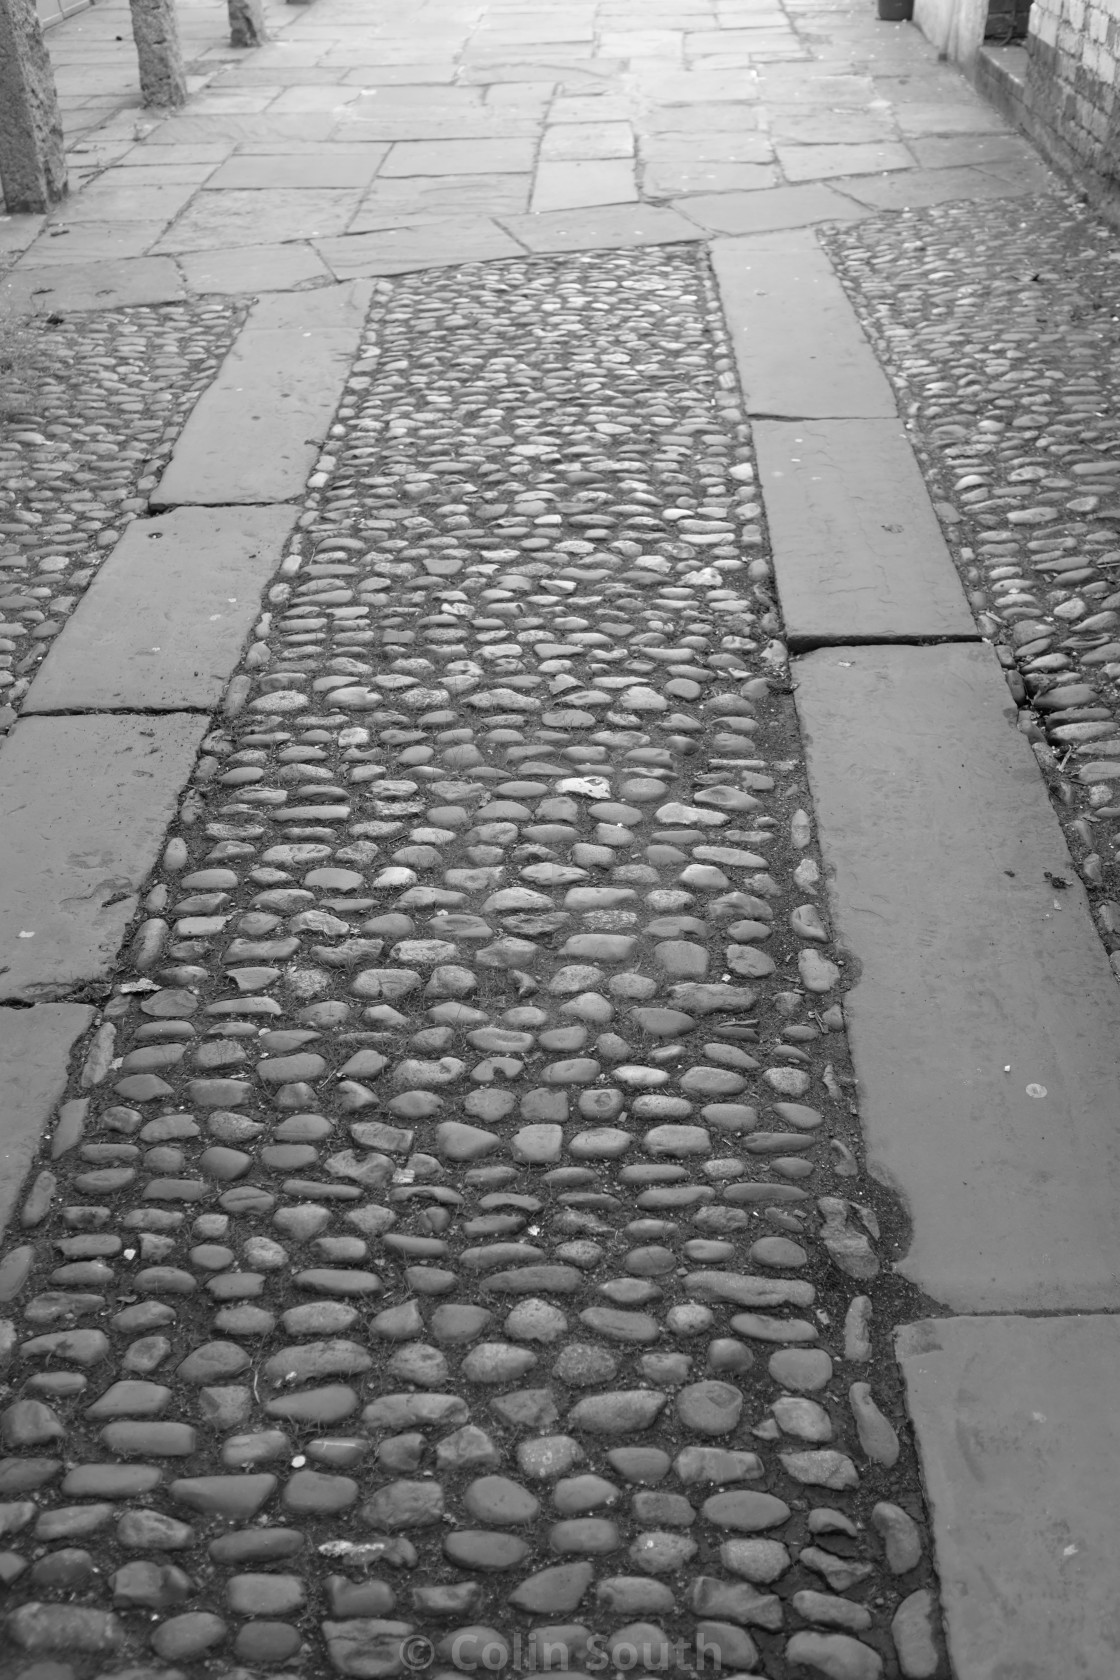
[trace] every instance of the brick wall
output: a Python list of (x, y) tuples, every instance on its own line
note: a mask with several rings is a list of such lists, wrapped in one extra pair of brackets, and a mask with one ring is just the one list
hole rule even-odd
[(1052, 156), (1089, 187), (1094, 197), (1120, 193), (1120, 101), (1117, 89), (1117, 62), (1120, 57), (1120, 0), (1034, 0), (1030, 16), (1025, 104), (1028, 125)]

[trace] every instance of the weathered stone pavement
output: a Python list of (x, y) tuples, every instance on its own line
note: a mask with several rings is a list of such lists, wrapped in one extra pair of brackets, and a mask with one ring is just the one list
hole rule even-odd
[(531, 6), (520, 0), (425, 0), (407, 7), (328, 0), (305, 9), (270, 0), (265, 9), (273, 39), (251, 53), (228, 46), (224, 9), (213, 0), (182, 7), (193, 98), (182, 112), (140, 111), (128, 82), (129, 30), (125, 0), (111, 0), (50, 33), (63, 90), (72, 178), (83, 190), (48, 216), (0, 220), (0, 251), (16, 259), (0, 300), (40, 311), (178, 300), (187, 295), (318, 289), (337, 281), (530, 254), (678, 241), (856, 220), (876, 210), (964, 199), (984, 203), (1046, 190), (1053, 180), (1034, 153), (911, 28), (880, 24), (864, 9), (809, 0), (603, 0)]
[(0, 781), (0, 1059), (6, 1104), (0, 1150), (0, 1672), (17, 1680), (278, 1680), (281, 1675), (721, 1673), (739, 1680), (992, 1680), (1008, 1671), (1114, 1680), (1112, 1461), (1120, 1272), (1114, 779), (1120, 641), (1113, 593), (1116, 289), (1109, 245), (1033, 156), (915, 34), (847, 7), (742, 5), (272, 8), (273, 43), (235, 55), (191, 8), (192, 105), (165, 121), (122, 109), (116, 1), (65, 27), (72, 164), (89, 185), (48, 221), (0, 222), (8, 306), (29, 310), (2, 417), (5, 725)]
[(59, 1653), (72, 1673), (237, 1671), (298, 1659), (301, 1673), (396, 1674), (433, 1641), (436, 1664), (468, 1670), (555, 1645), (554, 1667), (636, 1662), (743, 1669), (795, 1660), (834, 1674), (937, 1673), (920, 1490), (898, 1392), (868, 1295), (897, 1231), (897, 1209), (861, 1171), (840, 1005), (843, 966), (830, 941), (745, 428), (703, 264), (684, 250), (467, 270), (384, 287), (296, 539), (144, 900), (144, 919), (18, 1217), (0, 1279), (9, 1306), (2, 1467), (11, 1654)]

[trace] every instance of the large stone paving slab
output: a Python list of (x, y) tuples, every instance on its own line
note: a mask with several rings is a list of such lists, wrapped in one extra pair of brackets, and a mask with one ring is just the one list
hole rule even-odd
[(272, 190), (276, 188), (342, 189), (367, 186), (389, 147), (370, 144), (359, 148), (322, 146), (313, 153), (280, 153), (235, 156), (227, 160), (208, 182), (210, 189)]
[(645, 205), (609, 205), (502, 219), (506, 228), (531, 251), (538, 253), (562, 252), (596, 248), (613, 249), (700, 239), (703, 233), (696, 225), (672, 209)]
[(488, 216), (447, 216), (412, 225), (390, 227), (319, 242), (318, 251), (338, 278), (404, 273), (422, 269), (487, 261), (522, 255), (522, 246)]
[(887, 420), (830, 420), (822, 421), (756, 421), (755, 432), (761, 478), (788, 643), (794, 649), (826, 643), (977, 636), (975, 626), (908, 437), (900, 422)]
[(332, 277), (326, 265), (308, 244), (292, 243), (182, 254), (180, 267), (192, 292), (234, 294), (289, 290), (315, 283), (330, 284)]
[(160, 517), (131, 522), (76, 610), (64, 635), (56, 640), (28, 694), (24, 712), (205, 710), (217, 704), (237, 663), (246, 634), (259, 612), (262, 589), (278, 566), (296, 510), (280, 507), (180, 508)]
[(927, 169), (982, 166), (991, 163), (1014, 163), (1036, 168), (1039, 162), (1038, 155), (1026, 140), (1010, 132), (980, 135), (942, 136), (911, 140), (909, 147), (921, 167)]
[(94, 1017), (93, 1007), (84, 1004), (42, 1003), (30, 1009), (0, 1009), (0, 1165), (0, 1234), (4, 1232), (28, 1169), (40, 1143), (50, 1113), (65, 1089), (70, 1054), (75, 1041), (87, 1030)]
[[(691, 162), (686, 158), (678, 160), (647, 161), (642, 172), (642, 183), (645, 196), (660, 198), (683, 194), (711, 194), (714, 205), (724, 196), (738, 197), (765, 189), (777, 190), (778, 174), (773, 165), (727, 162)], [(747, 228), (733, 227), (719, 231), (754, 231), (753, 227)], [(771, 225), (764, 220), (762, 226)]]
[(634, 176), (634, 165), (630, 158), (575, 161), (543, 161), (538, 164), (531, 203), (532, 212), (539, 213), (636, 202), (639, 196)]
[(994, 172), (1000, 165), (991, 165), (984, 168), (948, 168), (914, 169), (892, 175), (836, 178), (833, 186), (861, 204), (883, 210), (915, 209), (962, 200), (1003, 198), (1046, 190), (1054, 185), (1054, 178), (1041, 163), (1036, 163), (1033, 171), (1014, 162), (1007, 179)]
[(1120, 995), (1028, 744), (1018, 731), (999, 667), (988, 647), (947, 644), (939, 647), (839, 648), (818, 651), (795, 663), (797, 693), (840, 939), (862, 971), (845, 1004), (861, 1092), (861, 1117), (873, 1168), (904, 1197), (913, 1225), (912, 1241), (898, 1269), (933, 1299), (958, 1312), (1115, 1310), (1120, 1302), (1120, 1103)]
[(712, 247), (713, 266), (733, 342), (747, 406), (752, 415), (797, 418), (897, 418), (896, 399), (825, 253), (810, 230), (799, 230), (715, 241)]
[(48, 268), (95, 264), (125, 263), (150, 251), (167, 225), (169, 217), (141, 221), (78, 221), (72, 227), (54, 234), (49, 223), (40, 236), (29, 248), (26, 260), (29, 266)]
[(21, 721), (0, 749), (0, 854), (6, 859), (0, 885), (0, 1001), (50, 999), (109, 975), (124, 933), (136, 911), (138, 890), (151, 866), (210, 719), (180, 714), (164, 717), (108, 716), (32, 718)]
[(661, 163), (680, 168), (698, 166), (704, 162), (726, 164), (772, 164), (774, 156), (772, 143), (767, 135), (727, 131), (708, 135), (677, 133), (641, 136), (639, 146), (640, 154), (645, 163)]
[(142, 257), (137, 259), (94, 263), (71, 267), (21, 267), (6, 276), (0, 286), (0, 310), (37, 310), (44, 313), (98, 310), (141, 304), (159, 304), (179, 301), (185, 294), (183, 282), (172, 259), (165, 257)]
[(348, 189), (276, 188), (267, 192), (248, 189), (202, 190), (187, 210), (168, 230), (158, 249), (164, 253), (201, 250), (330, 236), (344, 231), (359, 201), (362, 189), (357, 186)]
[(474, 213), (484, 216), (526, 213), (528, 209), (532, 174), (495, 174), (394, 178), (376, 181), (364, 197), (350, 225), (350, 236), (431, 217), (458, 218)]
[(156, 509), (187, 503), (212, 505), (282, 501), (299, 495), (316, 458), (355, 355), (369, 297), (369, 286), (356, 282), (309, 293), (270, 296), (257, 302), (218, 375), (190, 416), (151, 501)]
[(904, 145), (897, 142), (808, 144), (798, 145), (784, 143), (778, 138), (775, 149), (787, 180), (792, 183), (864, 174), (878, 175), (886, 171), (906, 170), (913, 167), (913, 157)]
[(199, 182), (148, 184), (133, 178), (136, 172), (122, 173), (113, 170), (94, 182), (66, 205), (67, 223), (104, 222), (111, 223), (168, 222), (183, 210), (197, 188)]
[[(809, 183), (804, 185), (776, 187), (768, 191), (711, 190), (678, 199), (674, 207), (712, 232), (733, 235), (755, 234), (803, 227), (826, 221), (849, 221), (868, 213), (827, 186)], [(659, 173), (664, 166), (650, 166), (646, 172), (647, 187), (652, 169)], [(703, 166), (697, 169), (698, 185), (702, 185)], [(720, 166), (708, 166), (707, 173)]]
[(851, 144), (873, 144), (894, 139), (891, 117), (886, 112), (857, 109), (834, 108), (826, 104), (823, 108), (795, 104), (791, 106), (768, 106), (768, 127), (775, 140), (786, 145), (806, 146), (825, 143), (831, 148)]
[[(906, 136), (1008, 134), (1008, 125), (999, 112), (978, 95), (972, 101), (953, 104), (947, 101), (925, 102), (910, 102), (900, 107), (896, 117), (900, 128)], [(962, 85), (958, 83), (957, 92), (963, 91)]]
[(896, 1337), (933, 1516), (950, 1654), (961, 1680), (1045, 1680), (1065, 1674), (1088, 1680), (1112, 1680), (1120, 1670), (1120, 1624), (1116, 1611), (1116, 1467), (1120, 1454), (1120, 1425), (1115, 1399), (1120, 1383), (1120, 1321), (1111, 1315), (1042, 1319), (995, 1317), (931, 1320), (905, 1327)]
[(499, 139), (439, 140), (405, 142), (394, 145), (380, 171), (381, 177), (471, 175), (490, 173), (523, 173), (532, 169), (536, 147), (533, 139)]
[(634, 153), (633, 130), (628, 122), (587, 122), (554, 123), (545, 131), (540, 152), (541, 159), (558, 160), (574, 160), (628, 158)]

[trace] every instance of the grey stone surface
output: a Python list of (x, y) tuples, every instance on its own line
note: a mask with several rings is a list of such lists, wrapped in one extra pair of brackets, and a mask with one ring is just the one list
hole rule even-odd
[(197, 189), (198, 181), (160, 182), (131, 173), (122, 180), (123, 170), (108, 180), (103, 178), (89, 185), (66, 206), (66, 227), (73, 230), (80, 224), (167, 224), (183, 210)]
[(715, 240), (711, 253), (724, 311), (731, 333), (749, 413), (794, 418), (896, 418), (896, 404), (890, 387), (823, 250), (810, 230)]
[(491, 218), (479, 215), (450, 216), (418, 225), (390, 227), (378, 232), (368, 232), (317, 241), (316, 250), (338, 278), (391, 274), (520, 256), (523, 248)]
[(64, 634), (55, 641), (26, 698), (24, 713), (206, 709), (216, 705), (238, 661), (244, 639), (260, 609), (260, 594), (282, 558), (282, 546), (294, 520), (294, 509), (283, 507), (180, 508), (158, 518), (131, 522), (77, 608)]
[(367, 186), (388, 150), (388, 145), (369, 144), (359, 149), (322, 146), (306, 153), (278, 151), (256, 155), (237, 155), (227, 160), (207, 182), (208, 190), (262, 191), (293, 188), (335, 190)]
[(1038, 155), (1024, 138), (1005, 132), (990, 135), (940, 136), (910, 141), (910, 148), (920, 166), (929, 170), (959, 167), (982, 167), (992, 163), (1020, 164), (1030, 168), (1038, 165)]
[[(185, 212), (163, 234), (158, 246), (159, 254), (224, 250), (338, 235), (346, 230), (359, 201), (361, 188), (339, 189), (276, 185), (271, 190), (228, 188), (199, 191)], [(159, 235), (152, 234), (153, 245)]]
[(802, 227), (825, 221), (848, 221), (857, 219), (869, 213), (826, 185), (807, 182), (802, 185), (775, 187), (771, 190), (723, 191), (695, 194), (675, 200), (674, 207), (702, 226), (714, 232), (731, 235), (756, 234)]
[[(777, 190), (778, 175), (774, 166), (763, 158), (758, 161), (707, 161), (702, 158), (693, 161), (686, 150), (678, 156), (670, 146), (660, 157), (647, 155), (642, 177), (645, 196), (659, 198), (693, 195), (709, 197), (713, 203), (724, 194), (737, 196), (767, 189)], [(720, 230), (727, 232), (755, 231), (751, 228), (732, 227)]]
[(383, 177), (424, 176), (487, 172), (521, 173), (532, 168), (536, 148), (532, 139), (507, 138), (404, 140), (393, 146), (380, 172)]
[(377, 179), (364, 197), (351, 222), (343, 244), (350, 243), (354, 235), (365, 232), (386, 231), (411, 231), (419, 222), (461, 220), (476, 214), (479, 218), (526, 214), (534, 176), (527, 172), (523, 174), (487, 174)]
[(1017, 732), (999, 668), (988, 648), (953, 644), (922, 648), (840, 648), (817, 651), (796, 663), (797, 695), (840, 941), (861, 965), (860, 981), (844, 1000), (861, 1092), (861, 1117), (873, 1169), (898, 1188), (913, 1220), (913, 1239), (899, 1270), (932, 1297), (958, 1312), (1114, 1310), (1120, 1301), (1120, 1072), (1120, 995), (1078, 883), (1056, 893), (1045, 874), (1071, 877), (1070, 859), (1028, 745)]
[(667, 207), (636, 204), (602, 206), (502, 218), (504, 227), (530, 251), (538, 253), (561, 252), (600, 248), (613, 249), (700, 239), (703, 235), (700, 228), (676, 211)]
[(756, 421), (755, 430), (760, 475), (789, 647), (848, 641), (954, 636), (972, 638), (978, 635), (906, 432), (897, 420)]
[(32, 718), (21, 721), (0, 749), (0, 852), (6, 860), (0, 884), (0, 999), (47, 999), (109, 973), (123, 934), (136, 910), (136, 895), (153, 860), (210, 719), (180, 714), (162, 718), (104, 716)]
[(879, 175), (885, 172), (909, 170), (913, 165), (913, 159), (906, 147), (898, 142), (862, 143), (784, 144), (779, 140), (776, 149), (780, 163), (787, 180), (793, 182), (820, 180), (851, 175)]
[(61, 224), (61, 217), (49, 222), (27, 253), (28, 267), (54, 268), (81, 267), (111, 263), (118, 264), (146, 255), (159, 237), (165, 225), (165, 219), (141, 221), (76, 221), (72, 224)]
[(42, 212), (66, 195), (67, 180), (62, 127), (54, 78), (33, 0), (0, 0), (0, 185), (8, 214)]
[(65, 1089), (69, 1057), (73, 1044), (91, 1025), (95, 1010), (86, 1004), (42, 1003), (30, 1009), (0, 1009), (0, 1089), (4, 1093), (0, 1112), (0, 1234), (3, 1233), (53, 1107)]
[(133, 35), (137, 51), (141, 91), (145, 105), (158, 108), (178, 108), (186, 103), (187, 86), (174, 0), (129, 0)]
[[(315, 283), (330, 283), (332, 277), (324, 262), (309, 245), (292, 243), (182, 254), (179, 265), (192, 292), (229, 294), (294, 290)], [(171, 258), (155, 258), (148, 261), (172, 263)]]
[(639, 196), (634, 176), (633, 162), (628, 156), (580, 160), (544, 159), (538, 164), (531, 204), (531, 211), (545, 213), (560, 210), (636, 202)]
[(165, 508), (183, 503), (218, 504), (281, 501), (301, 495), (356, 353), (369, 296), (368, 284), (357, 282), (311, 293), (277, 294), (257, 302), (215, 381), (193, 411), (151, 501), (154, 508)]
[(186, 291), (173, 260), (167, 257), (140, 257), (68, 266), (19, 267), (0, 282), (0, 312), (78, 312), (144, 304), (159, 304), (182, 300)]
[(835, 178), (831, 184), (855, 201), (880, 210), (915, 209), (962, 200), (1009, 197), (1042, 191), (1055, 183), (1037, 160), (1033, 169), (1013, 163), (1008, 179), (995, 172), (997, 166), (981, 168), (965, 167), (916, 169), (888, 174)]
[(1120, 1380), (1120, 1324), (1111, 1316), (1063, 1317), (1045, 1319), (989, 1317), (927, 1321), (904, 1327), (895, 1338), (930, 1497), (950, 1655), (956, 1673), (971, 1680), (1042, 1680), (1072, 1672), (1086, 1680), (1112, 1680), (1120, 1670), (1120, 1625), (1116, 1617), (1114, 1471), (1120, 1451), (1120, 1431), (1114, 1399)]

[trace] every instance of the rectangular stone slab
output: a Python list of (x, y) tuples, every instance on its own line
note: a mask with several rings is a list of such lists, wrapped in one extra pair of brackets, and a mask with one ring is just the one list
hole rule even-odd
[(371, 292), (370, 282), (358, 280), (337, 287), (260, 298), (213, 381), (192, 412), (150, 503), (157, 510), (183, 504), (263, 503), (290, 500), (300, 495), (315, 463), (357, 351)]
[(1045, 1680), (1075, 1673), (1079, 1680), (1113, 1680), (1120, 1671), (1120, 1623), (1116, 1611), (1116, 1467), (1120, 1459), (1120, 1322), (1109, 1316), (1024, 1319), (1006, 1317), (932, 1320), (904, 1327), (896, 1339), (932, 1512), (942, 1599), (953, 1671), (964, 1680)]
[(0, 311), (75, 312), (113, 308), (139, 304), (161, 304), (178, 301), (187, 294), (173, 258), (162, 256), (138, 256), (76, 264), (72, 268), (61, 265), (45, 267), (27, 266), (9, 273), (0, 288)]
[(898, 420), (836, 419), (792, 422), (756, 421), (754, 429), (762, 488), (789, 646), (794, 649), (825, 643), (960, 636), (974, 639), (978, 634), (906, 433)]
[(0, 1236), (8, 1223), (54, 1107), (65, 1089), (70, 1054), (76, 1040), (89, 1028), (95, 1014), (93, 1007), (82, 1004), (42, 1003), (31, 1009), (0, 1009), (0, 1091), (4, 1096), (0, 1109)]
[[(901, 1191), (913, 1222), (912, 1243), (898, 1269), (933, 1299), (956, 1312), (1117, 1310), (1120, 1300), (1120, 994), (1028, 743), (1015, 727), (1015, 714), (995, 656), (984, 645), (946, 644), (929, 647), (843, 647), (818, 651), (794, 662), (794, 678), (838, 938), (858, 968), (858, 981), (845, 999), (871, 1170)], [(1055, 890), (1047, 870), (1070, 884)]]
[(284, 541), (297, 514), (294, 507), (180, 508), (154, 519), (133, 521), (126, 529), (45, 660), (28, 693), (25, 714), (70, 711), (209, 709), (218, 702), (236, 665), (246, 636), (259, 611), (261, 592), (281, 561)]
[(141, 716), (104, 715), (22, 718), (0, 749), (0, 933), (0, 1000), (57, 998), (81, 984), (108, 978), (126, 928), (136, 911), (138, 891), (155, 860), (210, 719), (200, 714)]
[(748, 410), (752, 415), (797, 418), (897, 418), (896, 400), (828, 259), (810, 229), (715, 240), (710, 251)]

